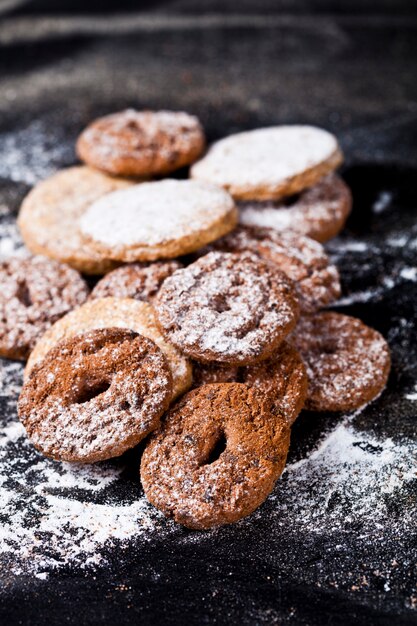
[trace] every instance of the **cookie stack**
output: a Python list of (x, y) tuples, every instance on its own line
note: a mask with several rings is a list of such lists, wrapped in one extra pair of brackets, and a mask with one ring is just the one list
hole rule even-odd
[[(282, 126), (237, 134), (215, 143), (198, 162), (206, 144), (199, 120), (185, 113), (128, 111), (94, 121), (80, 136), (76, 150), (86, 165), (68, 168), (36, 186), (23, 202), (18, 221), (25, 243), (35, 256), (7, 261), (0, 265), (4, 296), (0, 296), (0, 356), (28, 359), (18, 412), (34, 445), (47, 456), (63, 461), (94, 462), (119, 456), (146, 438), (141, 464), (141, 480), (148, 499), (168, 516), (190, 528), (203, 529), (236, 521), (251, 512), (267, 498), (284, 468), (292, 424), (304, 406), (313, 411), (345, 411), (355, 409), (375, 398), (385, 386), (390, 366), (389, 348), (381, 335), (354, 318), (325, 311), (340, 295), (339, 275), (320, 245), (341, 231), (351, 208), (350, 191), (334, 171), (343, 159), (335, 137), (323, 130), (306, 126)], [(189, 179), (161, 178), (192, 163)], [(89, 290), (80, 274), (105, 275)]]

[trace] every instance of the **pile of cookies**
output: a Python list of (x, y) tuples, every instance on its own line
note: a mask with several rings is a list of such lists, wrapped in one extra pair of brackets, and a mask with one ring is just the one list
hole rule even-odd
[[(249, 514), (266, 499), (284, 469), (293, 422), (304, 407), (312, 411), (350, 411), (374, 399), (385, 387), (390, 367), (389, 350), (383, 336), (357, 319), (323, 310), (340, 296), (339, 274), (320, 245), (341, 231), (351, 209), (350, 191), (335, 171), (343, 159), (336, 138), (326, 131), (308, 126), (282, 126), (236, 134), (213, 144), (204, 155), (205, 137), (198, 119), (185, 113), (127, 111), (100, 118), (83, 131), (77, 142), (77, 153), (85, 165), (68, 168), (35, 186), (24, 201), (17, 221), (31, 256), (8, 259), (0, 264), (0, 357), (27, 360), (23, 388), (18, 402), (19, 415), (34, 446), (53, 459), (89, 463), (117, 457), (144, 440), (140, 474), (147, 499), (168, 516), (190, 528), (201, 529), (231, 523)], [(180, 177), (162, 178), (181, 168)], [(191, 165), (190, 178), (184, 179), (184, 168)]]

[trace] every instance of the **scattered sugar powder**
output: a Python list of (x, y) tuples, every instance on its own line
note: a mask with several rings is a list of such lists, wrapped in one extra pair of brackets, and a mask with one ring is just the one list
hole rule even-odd
[[(172, 522), (165, 522), (162, 516), (146, 502), (138, 483), (125, 479), (123, 462), (83, 466), (60, 463), (41, 457), (26, 438), (22, 427), (16, 418), (15, 406), (23, 369), (20, 364), (3, 361), (0, 365), (0, 435), (0, 565), (6, 573), (32, 575), (44, 580), (52, 570), (69, 566), (82, 569), (99, 567), (106, 563), (106, 549), (134, 542), (137, 547), (159, 534), (169, 536), (178, 531)], [(270, 516), (271, 524), (277, 528), (300, 525), (306, 532), (322, 534), (341, 528), (352, 520), (360, 522), (362, 531), (371, 530), (378, 524), (388, 523), (390, 498), (403, 489), (415, 478), (417, 469), (417, 444), (407, 440), (397, 443), (389, 439), (381, 440), (355, 430), (349, 418), (345, 418), (329, 433), (307, 457), (289, 465), (271, 497), (268, 505), (243, 522), (250, 525), (258, 515)], [(182, 537), (183, 541), (204, 541), (204, 534), (189, 533)], [(411, 525), (412, 520), (404, 516), (400, 523)], [(11, 415), (10, 419), (3, 417), (7, 412)]]
[(0, 162), (0, 177), (14, 181), (29, 184), (33, 184), (45, 178), (51, 174), (64, 163), (71, 163), (74, 159), (73, 149), (70, 143), (65, 138), (64, 133), (55, 127), (52, 135), (50, 128), (43, 120), (35, 120), (24, 128), (0, 134), (0, 152), (2, 156)]
[(15, 216), (10, 211), (8, 207), (4, 205), (0, 205), (0, 261), (14, 255), (24, 253), (23, 243), (16, 222)]

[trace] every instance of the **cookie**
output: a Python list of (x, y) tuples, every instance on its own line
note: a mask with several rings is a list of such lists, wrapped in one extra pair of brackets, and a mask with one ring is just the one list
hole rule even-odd
[(309, 238), (289, 232), (279, 233), (271, 229), (262, 228), (249, 228), (241, 226), (212, 244), (206, 249), (211, 249), (232, 252), (239, 252), (248, 250), (273, 263), (291, 279), (295, 284), (301, 311), (306, 313), (310, 313), (327, 306), (339, 297), (341, 292), (339, 274), (337, 268), (331, 264), (322, 246), (317, 242)]
[(192, 252), (232, 230), (237, 222), (237, 210), (231, 197), (224, 191), (210, 184), (193, 181), (168, 180), (146, 183), (110, 194), (94, 203), (86, 212), (80, 222), (82, 233), (101, 254), (118, 261), (128, 262), (137, 261), (149, 261), (165, 258), (171, 258)]
[(0, 262), (0, 357), (23, 360), (27, 358), (35, 343), (52, 324), (72, 309), (82, 304), (88, 298), (88, 287), (77, 271), (67, 266), (41, 256), (25, 258), (17, 257)]
[(113, 175), (138, 177), (165, 175), (177, 169), (193, 163), (201, 154), (205, 145), (204, 132), (197, 118), (183, 112), (159, 111), (137, 111), (130, 109), (105, 116), (94, 121), (83, 131), (77, 142), (77, 152), (80, 159), (90, 165)]
[(141, 464), (141, 478), (147, 499), (167, 516), (192, 529), (205, 529), (234, 522), (250, 514), (267, 498), (284, 468), (289, 445), (289, 429), (285, 421), (274, 416), (267, 410), (254, 390), (242, 383), (206, 385), (188, 393), (168, 412), (160, 429), (151, 436), (143, 454)]
[(307, 367), (309, 385), (306, 408), (313, 411), (349, 411), (359, 408), (374, 399), (385, 387), (390, 369), (390, 353), (388, 345), (382, 335), (356, 318), (332, 312), (323, 312), (315, 315), (301, 318), (293, 334), (293, 340)]
[(165, 280), (154, 301), (158, 323), (168, 339), (186, 355), (203, 362), (217, 361), (223, 363), (244, 365), (267, 359), (277, 348), (296, 323), (298, 315), (298, 304), (292, 282), (281, 272), (270, 264), (250, 253), (236, 254), (211, 252)]
[(293, 195), (278, 201), (250, 202), (239, 202), (239, 222), (246, 226), (266, 227), (281, 232), (289, 231), (310, 237), (323, 243), (333, 238), (342, 230), (351, 211), (352, 199), (350, 190), (341, 178), (335, 174), (329, 174), (312, 187), (303, 191), (297, 195)]
[(95, 330), (69, 338), (58, 344), (34, 367), (30, 376), (24, 385), (18, 403), (19, 416), (32, 442), (44, 455), (58, 460), (87, 463), (91, 463), (119, 456), (139, 443), (142, 439), (159, 425), (160, 417), (168, 407), (172, 394), (171, 374), (165, 357), (153, 341), (129, 330), (112, 328)]
[(92, 203), (103, 196), (113, 191), (131, 186), (131, 182), (110, 177), (89, 167), (81, 166), (63, 170), (36, 185), (24, 200), (18, 218), (18, 223), (24, 242), (31, 252), (44, 255), (70, 265), (84, 274), (103, 274), (118, 266), (115, 262), (100, 254), (80, 237), (78, 220)]
[(235, 134), (214, 143), (205, 156), (190, 169), (192, 178), (217, 184), (227, 190), (236, 200), (260, 200), (278, 199), (298, 192), (317, 183), (322, 177), (336, 169), (342, 161), (342, 154), (335, 137), (325, 130), (310, 126), (291, 125), (266, 128)]
[(151, 301), (158, 291), (164, 280), (178, 269), (182, 268), (182, 264), (177, 261), (162, 261), (150, 263), (135, 263), (123, 266), (110, 272), (98, 282), (92, 291), (90, 298), (118, 297), (119, 298), (131, 298), (142, 301)]
[(304, 364), (296, 349), (285, 341), (270, 359), (254, 365), (241, 367), (224, 365), (216, 363), (202, 363), (194, 362), (193, 369), (193, 384), (195, 388), (205, 384), (239, 382), (254, 388), (258, 394), (262, 394), (269, 403), (269, 409), (272, 413), (285, 419), (289, 425), (293, 424), (304, 405), (307, 394), (307, 376)]
[(190, 387), (192, 380), (192, 371), (190, 362), (172, 345), (163, 337), (156, 324), (154, 310), (150, 304), (129, 299), (115, 298), (105, 298), (88, 301), (81, 307), (73, 311), (61, 319), (48, 330), (40, 339), (30, 355), (25, 371), (26, 380), (36, 363), (42, 360), (52, 348), (60, 342), (78, 334), (86, 332), (94, 329), (111, 327), (129, 329), (154, 341), (162, 351), (167, 359), (172, 374), (174, 398), (184, 392)]

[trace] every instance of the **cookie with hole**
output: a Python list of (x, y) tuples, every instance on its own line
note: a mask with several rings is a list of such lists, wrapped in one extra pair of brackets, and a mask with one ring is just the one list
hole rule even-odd
[(142, 456), (140, 474), (147, 499), (168, 517), (189, 528), (202, 530), (235, 522), (253, 512), (269, 495), (284, 468), (290, 440), (290, 430), (285, 420), (271, 414), (267, 405), (255, 390), (242, 383), (207, 384), (188, 393), (173, 406), (164, 418), (160, 428), (150, 437)]
[(333, 312), (322, 312), (314, 315), (302, 317), (292, 335), (291, 339), (299, 351), (306, 365), (308, 378), (308, 392), (306, 402), (306, 408), (312, 411), (326, 411), (331, 412), (352, 411), (361, 407), (372, 401), (382, 392), (387, 382), (391, 363), (389, 346), (383, 336), (377, 331), (369, 327), (357, 318)]
[(274, 354), (267, 360), (254, 365), (244, 366), (232, 366), (215, 363), (193, 363), (193, 388), (197, 388), (205, 384), (240, 382), (254, 388), (259, 395), (264, 397), (269, 404), (271, 413), (285, 419), (291, 427), (304, 406), (307, 395), (307, 377), (305, 365), (296, 349), (285, 340)]
[(9, 359), (26, 360), (37, 341), (52, 324), (68, 312), (84, 303), (88, 297), (89, 291), (85, 282), (77, 271), (56, 261), (40, 256), (31, 257), (14, 257), (0, 262), (0, 356)]
[(37, 449), (47, 456), (57, 460), (85, 463), (91, 463), (119, 456), (136, 445), (159, 425), (160, 418), (168, 406), (172, 396), (172, 378), (166, 358), (153, 341), (129, 330), (109, 328), (95, 330), (69, 338), (50, 350), (42, 361), (36, 364), (24, 385), (18, 401), (18, 414), (30, 439)]
[(190, 387), (192, 379), (192, 369), (189, 360), (163, 336), (156, 322), (154, 310), (151, 304), (129, 298), (108, 298), (89, 300), (81, 306), (59, 320), (40, 338), (30, 355), (25, 370), (25, 380), (29, 376), (36, 363), (43, 359), (49, 351), (60, 342), (75, 335), (99, 328), (122, 328), (129, 329), (154, 341), (166, 356), (172, 374), (173, 384), (173, 399), (184, 392)]
[(294, 327), (298, 317), (299, 308), (293, 284), (287, 276), (275, 267), (249, 252), (239, 254), (211, 252), (187, 267), (176, 272), (165, 280), (154, 301), (157, 320), (165, 336), (186, 355), (198, 361), (205, 362), (214, 361), (231, 365), (248, 365), (267, 359), (277, 348)]

